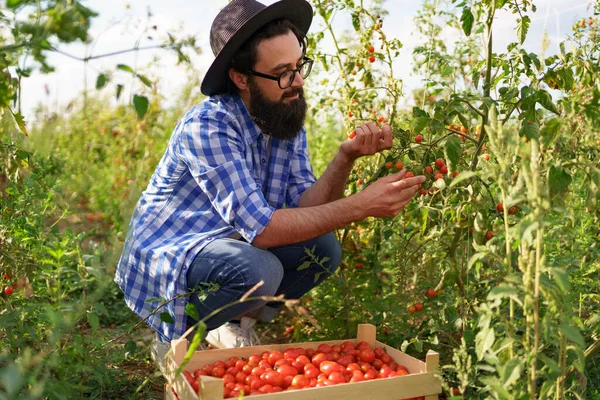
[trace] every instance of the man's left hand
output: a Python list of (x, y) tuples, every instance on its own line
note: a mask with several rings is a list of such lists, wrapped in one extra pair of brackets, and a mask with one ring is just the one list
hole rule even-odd
[(390, 126), (385, 123), (380, 130), (377, 125), (371, 122), (370, 122), (356, 128), (355, 131), (356, 136), (343, 142), (340, 147), (340, 152), (346, 156), (349, 160), (353, 161), (363, 156), (372, 155), (384, 150), (390, 149), (392, 146), (393, 136)]

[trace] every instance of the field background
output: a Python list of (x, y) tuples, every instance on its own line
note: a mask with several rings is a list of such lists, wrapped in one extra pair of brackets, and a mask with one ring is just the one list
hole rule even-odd
[[(567, 38), (558, 46), (540, 45), (540, 52), (523, 48), (530, 30), (539, 29), (535, 5), (527, 1), (422, 2), (412, 19), (425, 42), (406, 51), (402, 37), (388, 35), (387, 5), (383, 1), (313, 0), (316, 27), (310, 34), (308, 55), (317, 61), (307, 84), (309, 145), (315, 173), (319, 176), (356, 125), (369, 121), (391, 124), (395, 138), (393, 150), (357, 162), (347, 183), (346, 195), (356, 193), (379, 177), (396, 171), (398, 161), (411, 172), (428, 176), (422, 191), (398, 218), (361, 220), (337, 232), (345, 252), (339, 272), (294, 305), (282, 310), (274, 323), (259, 327), (264, 342), (294, 342), (355, 337), (358, 322), (377, 324), (379, 339), (423, 360), (428, 348), (440, 352), (445, 395), (454, 387), (467, 399), (600, 399), (600, 246), (600, 104), (598, 3), (590, 4), (583, 18), (573, 21)], [(149, 358), (150, 330), (127, 308), (113, 278), (131, 213), (164, 151), (175, 124), (188, 109), (204, 99), (199, 91), (202, 75), (191, 60), (202, 50), (195, 38), (174, 33), (154, 45), (186, 68), (176, 95), (166, 95), (160, 80), (150, 72), (156, 60), (142, 66), (125, 62), (123, 54), (107, 54), (109, 68), (84, 68), (95, 84), (63, 104), (43, 103), (26, 113), (21, 105), (31, 73), (52, 71), (49, 56), (74, 43), (94, 40), (88, 33), (96, 13), (82, 2), (11, 0), (0, 2), (0, 20), (7, 25), (0, 33), (0, 399), (163, 398), (163, 380)], [(410, 59), (414, 75), (424, 78), (408, 87), (397, 71), (398, 60)], [(500, 12), (513, 18), (508, 29), (493, 30)], [(138, 43), (130, 43), (133, 55), (144, 51)], [(146, 24), (144, 35), (153, 35), (154, 25)], [(441, 158), (448, 172), (435, 163)]]

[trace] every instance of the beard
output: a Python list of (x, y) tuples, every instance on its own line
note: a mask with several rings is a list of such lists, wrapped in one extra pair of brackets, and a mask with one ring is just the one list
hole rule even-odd
[[(256, 84), (254, 80), (249, 81), (249, 91), (251, 99), (250, 113), (254, 120), (264, 133), (282, 140), (291, 140), (297, 137), (303, 127), (307, 109), (307, 107), (302, 87), (294, 88), (284, 93), (279, 101), (271, 101), (264, 96), (263, 92)], [(299, 98), (283, 102), (286, 98), (295, 96), (297, 94)]]

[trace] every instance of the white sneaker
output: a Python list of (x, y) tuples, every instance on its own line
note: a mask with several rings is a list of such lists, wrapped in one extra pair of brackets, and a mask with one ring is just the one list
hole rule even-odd
[[(164, 374), (166, 370), (166, 356), (171, 348), (171, 342), (161, 342), (156, 334), (151, 345), (151, 356), (153, 360), (158, 367), (160, 371)], [(209, 350), (203, 344), (199, 344), (197, 351)]]
[(253, 327), (256, 323), (256, 320), (248, 317), (242, 317), (239, 324), (228, 322), (215, 329), (208, 332), (206, 339), (207, 342), (218, 349), (234, 348), (260, 345), (260, 341)]

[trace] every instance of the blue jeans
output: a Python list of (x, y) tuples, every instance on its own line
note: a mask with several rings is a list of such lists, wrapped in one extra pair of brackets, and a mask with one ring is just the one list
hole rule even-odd
[[(253, 292), (249, 297), (283, 295), (287, 299), (297, 299), (327, 278), (336, 270), (341, 260), (341, 245), (332, 232), (309, 241), (262, 250), (242, 240), (228, 239), (218, 239), (207, 245), (196, 257), (187, 272), (187, 285), (189, 290), (202, 283), (218, 283), (218, 290), (207, 293), (207, 297), (200, 301), (197, 294), (190, 296), (189, 301), (196, 306), (200, 318), (204, 318), (214, 311), (239, 299), (259, 282), (264, 281), (263, 285)], [(214, 329), (229, 321), (237, 319), (250, 312), (255, 313), (260, 320), (267, 321), (273, 318), (278, 308), (282, 303), (251, 300), (228, 307), (207, 320), (207, 331)], [(305, 250), (314, 248), (315, 259), (320, 260), (329, 257), (323, 264), (325, 268), (313, 262), (308, 268), (297, 269), (306, 261), (311, 260)], [(188, 316), (189, 326), (196, 322)]]

